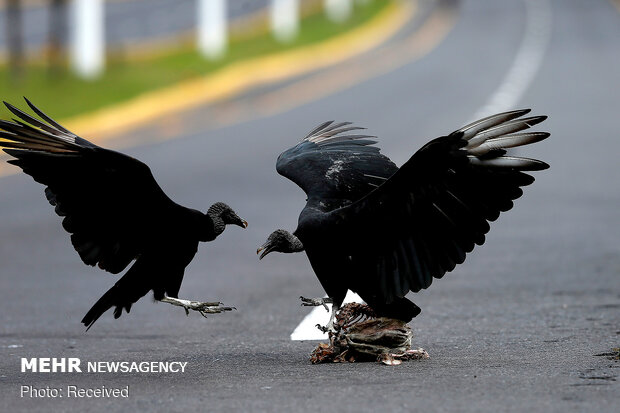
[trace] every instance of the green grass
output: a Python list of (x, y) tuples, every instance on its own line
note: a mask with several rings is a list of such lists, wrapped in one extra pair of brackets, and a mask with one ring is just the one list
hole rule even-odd
[(354, 14), (347, 22), (340, 24), (329, 22), (321, 11), (302, 20), (299, 35), (292, 43), (283, 45), (275, 41), (268, 32), (249, 39), (232, 41), (225, 57), (215, 62), (206, 60), (197, 53), (192, 45), (181, 45), (172, 50), (168, 50), (150, 58), (131, 59), (118, 56), (109, 56), (105, 72), (100, 78), (90, 81), (81, 80), (65, 70), (50, 71), (44, 64), (31, 63), (25, 67), (19, 79), (11, 78), (7, 66), (0, 66), (0, 99), (22, 106), (22, 96), (26, 96), (42, 109), (57, 118), (65, 118), (84, 113), (132, 98), (145, 92), (165, 87), (181, 81), (202, 76), (231, 63), (254, 57), (273, 53), (319, 42), (347, 31), (369, 20), (389, 4), (387, 0), (376, 0), (364, 5), (357, 5)]

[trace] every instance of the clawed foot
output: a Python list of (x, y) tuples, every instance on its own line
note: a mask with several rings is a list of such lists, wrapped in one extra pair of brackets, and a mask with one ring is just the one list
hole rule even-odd
[(302, 296), (300, 296), (300, 300), (302, 301), (301, 305), (304, 306), (323, 306), (326, 310), (328, 312), (330, 311), (328, 306), (327, 305), (327, 304), (331, 304), (333, 303), (333, 299), (328, 297), (324, 298), (306, 298)]
[(160, 301), (174, 305), (183, 307), (187, 315), (189, 316), (189, 310), (198, 311), (203, 317), (207, 318), (207, 314), (211, 314), (222, 313), (222, 312), (236, 310), (236, 307), (231, 307), (223, 306), (223, 303), (219, 302), (201, 302), (169, 297), (165, 297)]
[(323, 326), (319, 324), (316, 324), (316, 328), (323, 332), (323, 333), (327, 333), (331, 332), (332, 333), (336, 333), (336, 330), (333, 324), (334, 323), (329, 323), (325, 326)]
[(304, 306), (323, 306), (328, 313), (330, 310), (327, 304), (332, 304), (331, 313), (329, 323), (325, 326), (321, 326), (319, 323), (315, 326), (324, 333), (336, 333), (336, 329), (334, 323), (335, 319), (335, 315), (339, 309), (339, 305), (336, 305), (331, 297), (319, 298), (306, 298), (300, 295), (301, 305)]

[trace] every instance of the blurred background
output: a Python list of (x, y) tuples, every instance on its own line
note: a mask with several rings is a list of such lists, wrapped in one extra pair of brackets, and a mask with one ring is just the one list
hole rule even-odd
[[(163, 87), (188, 78), (199, 76), (236, 61), (316, 42), (352, 28), (367, 20), (385, 6), (386, 1), (346, 0), (148, 0), (17, 0), (0, 2), (0, 90), (5, 99), (26, 94), (44, 105), (49, 101), (56, 102), (59, 94), (72, 96), (62, 106), (59, 116), (71, 116), (134, 97), (143, 92)], [(70, 101), (83, 100), (77, 107)]]
[[(180, 297), (222, 301), (239, 311), (205, 318), (144, 298), (118, 320), (106, 313), (86, 335), (78, 320), (118, 278), (82, 264), (38, 184), (0, 160), (0, 290), (5, 292), (0, 301), (0, 387), (7, 392), (6, 409), (33, 408), (67, 410), (76, 406), (65, 399), (44, 406), (17, 398), (15, 388), (27, 378), (19, 373), (19, 358), (43, 354), (99, 360), (189, 359), (190, 372), (176, 378), (135, 375), (114, 377), (117, 385), (131, 385), (130, 405), (157, 410), (173, 401), (176, 409), (208, 407), (217, 411), (232, 406), (241, 411), (314, 411), (328, 400), (345, 400), (350, 410), (507, 411), (617, 411), (619, 365), (605, 356), (620, 346), (620, 149), (620, 0), (213, 0), (7, 1), (0, 2), (0, 97), (24, 109), (23, 95), (73, 131), (105, 147), (123, 150), (148, 164), (165, 192), (179, 204), (203, 210), (216, 201), (225, 201), (249, 222), (249, 229), (230, 228), (214, 242), (204, 244), (187, 270)], [(423, 311), (412, 323), (416, 343), (431, 353), (429, 362), (404, 364), (397, 369), (344, 365), (309, 368), (307, 358), (316, 341), (292, 341), (289, 337), (311, 311), (299, 306), (298, 297), (324, 294), (304, 254), (271, 254), (259, 263), (255, 250), (275, 228), (294, 230), (306, 196), (296, 185), (275, 173), (275, 159), (324, 120), (351, 121), (377, 136), (383, 153), (400, 165), (429, 140), (448, 133), (479, 117), (515, 108), (532, 108), (532, 114), (550, 116), (535, 129), (552, 133), (549, 139), (515, 152), (550, 163), (509, 212), (493, 223), (485, 245), (476, 249), (462, 266), (411, 298)], [(43, 385), (67, 383), (73, 376), (28, 376), (28, 383)], [(98, 386), (110, 378), (83, 374), (83, 385)]]

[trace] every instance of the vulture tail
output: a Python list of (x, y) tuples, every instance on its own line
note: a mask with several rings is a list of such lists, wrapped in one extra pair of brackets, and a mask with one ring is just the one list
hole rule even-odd
[(115, 305), (114, 314), (115, 319), (119, 318), (122, 314), (124, 308), (128, 314), (132, 305), (149, 292), (151, 288), (141, 277), (140, 266), (138, 260), (122, 278), (99, 299), (87, 313), (81, 321), (88, 329), (96, 322), (99, 317), (109, 309)]

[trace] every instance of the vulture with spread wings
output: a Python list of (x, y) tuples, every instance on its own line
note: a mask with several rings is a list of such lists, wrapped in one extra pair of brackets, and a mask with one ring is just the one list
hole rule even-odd
[(218, 302), (202, 302), (177, 299), (186, 266), (193, 260), (200, 241), (213, 241), (230, 223), (246, 228), (247, 223), (225, 204), (220, 202), (213, 204), (206, 214), (177, 204), (166, 195), (157, 183), (147, 165), (127, 155), (100, 147), (70, 132), (46, 115), (26, 99), (29, 106), (41, 119), (36, 118), (5, 102), (8, 109), (18, 118), (11, 121), (0, 120), (0, 147), (14, 159), (7, 161), (19, 167), (36, 181), (46, 186), (45, 195), (57, 214), (62, 217), (63, 228), (71, 234), (71, 243), (84, 263), (116, 274), (124, 270), (131, 262), (136, 261), (116, 284), (103, 295), (83, 318), (82, 323), (89, 328), (107, 310), (115, 306), (114, 317), (119, 318), (124, 308), (128, 314), (132, 305), (152, 289), (155, 299), (196, 311), (203, 315), (232, 310)]
[(409, 321), (422, 310), (404, 296), (410, 291), (417, 292), (430, 286), (434, 278), (440, 278), (464, 261), (475, 245), (482, 245), (490, 228), (489, 223), (513, 207), (513, 201), (522, 195), (522, 187), (532, 183), (534, 178), (524, 172), (547, 169), (549, 165), (539, 160), (506, 155), (506, 149), (541, 141), (550, 135), (544, 132), (521, 132), (545, 120), (545, 116), (523, 117), (530, 110), (517, 110), (487, 117), (427, 143), (399, 168), (375, 147), (374, 137), (346, 133), (358, 129), (346, 123), (327, 122), (312, 130), (300, 143), (281, 154), (277, 160), (276, 169), (303, 189), (307, 196), (307, 203), (300, 215), (297, 228), (293, 234), (281, 229), (274, 231), (257, 251), (261, 259), (270, 252), (305, 252), (329, 299), (302, 299), (304, 304), (319, 305), (333, 301), (332, 318), (324, 330), (333, 329), (333, 319), (349, 289), (359, 294), (379, 315)]

